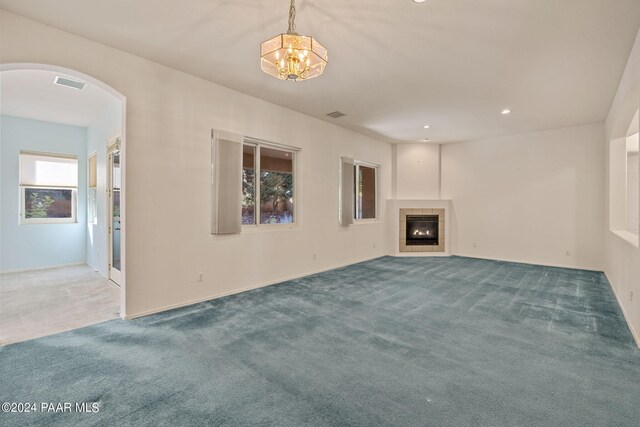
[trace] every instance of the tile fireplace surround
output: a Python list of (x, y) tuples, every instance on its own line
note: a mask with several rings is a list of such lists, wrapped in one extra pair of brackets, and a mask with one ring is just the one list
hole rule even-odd
[[(414, 200), (392, 199), (387, 201), (386, 211), (387, 231), (387, 254), (394, 256), (449, 256), (451, 247), (451, 224), (450, 220), (451, 210), (451, 200)], [(406, 245), (406, 215), (418, 215), (422, 216), (433, 215), (438, 215), (438, 245)]]
[[(399, 210), (399, 252), (445, 252), (445, 208), (439, 208), (431, 209), (425, 208), (421, 209), (415, 208), (407, 208)], [(407, 245), (406, 238), (406, 226), (407, 228), (406, 216), (417, 215), (417, 216), (428, 215), (438, 215), (438, 245)]]

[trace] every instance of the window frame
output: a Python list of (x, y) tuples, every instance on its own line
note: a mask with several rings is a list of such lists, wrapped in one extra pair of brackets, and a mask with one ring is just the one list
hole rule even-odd
[[(353, 218), (354, 224), (374, 223), (380, 221), (379, 196), (379, 183), (380, 165), (364, 161), (354, 160), (354, 197)], [(358, 200), (358, 194), (357, 189), (359, 188), (360, 180), (360, 175), (359, 171), (361, 165), (368, 168), (374, 169), (375, 189), (375, 202), (374, 200), (375, 216), (372, 218), (359, 218), (360, 210)]]
[[(41, 224), (60, 224), (77, 223), (77, 187), (39, 186), (34, 186), (20, 185), (20, 225)], [(69, 218), (26, 218), (25, 206), (26, 198), (26, 190), (29, 189), (65, 190), (70, 190), (72, 198), (71, 199), (72, 216)]]
[[(241, 227), (242, 232), (262, 231), (266, 230), (289, 229), (298, 228), (300, 222), (299, 218), (300, 210), (298, 206), (299, 197), (298, 196), (299, 184), (298, 186), (299, 158), (300, 148), (266, 141), (248, 137), (243, 137), (242, 148), (246, 145), (254, 147), (254, 189), (255, 193), (254, 198), (254, 224), (242, 224)], [(293, 203), (292, 222), (288, 223), (264, 224), (260, 223), (261, 211), (260, 201), (261, 173), (261, 148), (266, 148), (290, 153), (292, 162)]]
[[(70, 224), (79, 222), (77, 213), (78, 207), (78, 198), (79, 178), (80, 172), (79, 167), (78, 156), (59, 153), (39, 152), (35, 151), (21, 150), (19, 153), (19, 170), (18, 174), (19, 200), (19, 225), (48, 224)], [(22, 184), (22, 162), (21, 155), (34, 155), (46, 157), (57, 158), (72, 159), (76, 161), (76, 186), (37, 185), (26, 185)], [(71, 218), (26, 218), (25, 206), (26, 200), (26, 189), (68, 190), (71, 190)]]

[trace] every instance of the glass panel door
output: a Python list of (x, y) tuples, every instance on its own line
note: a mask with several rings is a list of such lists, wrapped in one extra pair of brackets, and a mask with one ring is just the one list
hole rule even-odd
[(109, 275), (110, 279), (118, 284), (120, 283), (121, 261), (121, 222), (120, 205), (121, 183), (120, 153), (117, 149), (109, 153), (109, 196), (110, 234), (109, 238), (110, 246)]

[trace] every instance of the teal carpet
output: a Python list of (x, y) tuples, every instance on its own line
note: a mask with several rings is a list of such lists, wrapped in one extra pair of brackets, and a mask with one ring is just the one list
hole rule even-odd
[(0, 426), (37, 425), (179, 426), (229, 425), (325, 426), (329, 425), (396, 426), (640, 426), (640, 355), (607, 282), (601, 273), (463, 258), (383, 258), (224, 298), (130, 321), (113, 321), (61, 334), (0, 348), (0, 402), (98, 402), (98, 413), (56, 413), (0, 414)]

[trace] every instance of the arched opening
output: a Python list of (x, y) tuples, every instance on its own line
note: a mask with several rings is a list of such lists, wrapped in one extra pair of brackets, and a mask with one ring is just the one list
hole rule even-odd
[(126, 97), (107, 84), (78, 71), (46, 64), (0, 64), (0, 83), (2, 92), (0, 115), (2, 122), (0, 142), (2, 168), (0, 220), (3, 226), (0, 235), (0, 271), (2, 275), (3, 309), (0, 340), (2, 344), (39, 337), (125, 316), (126, 280), (126, 175)]

